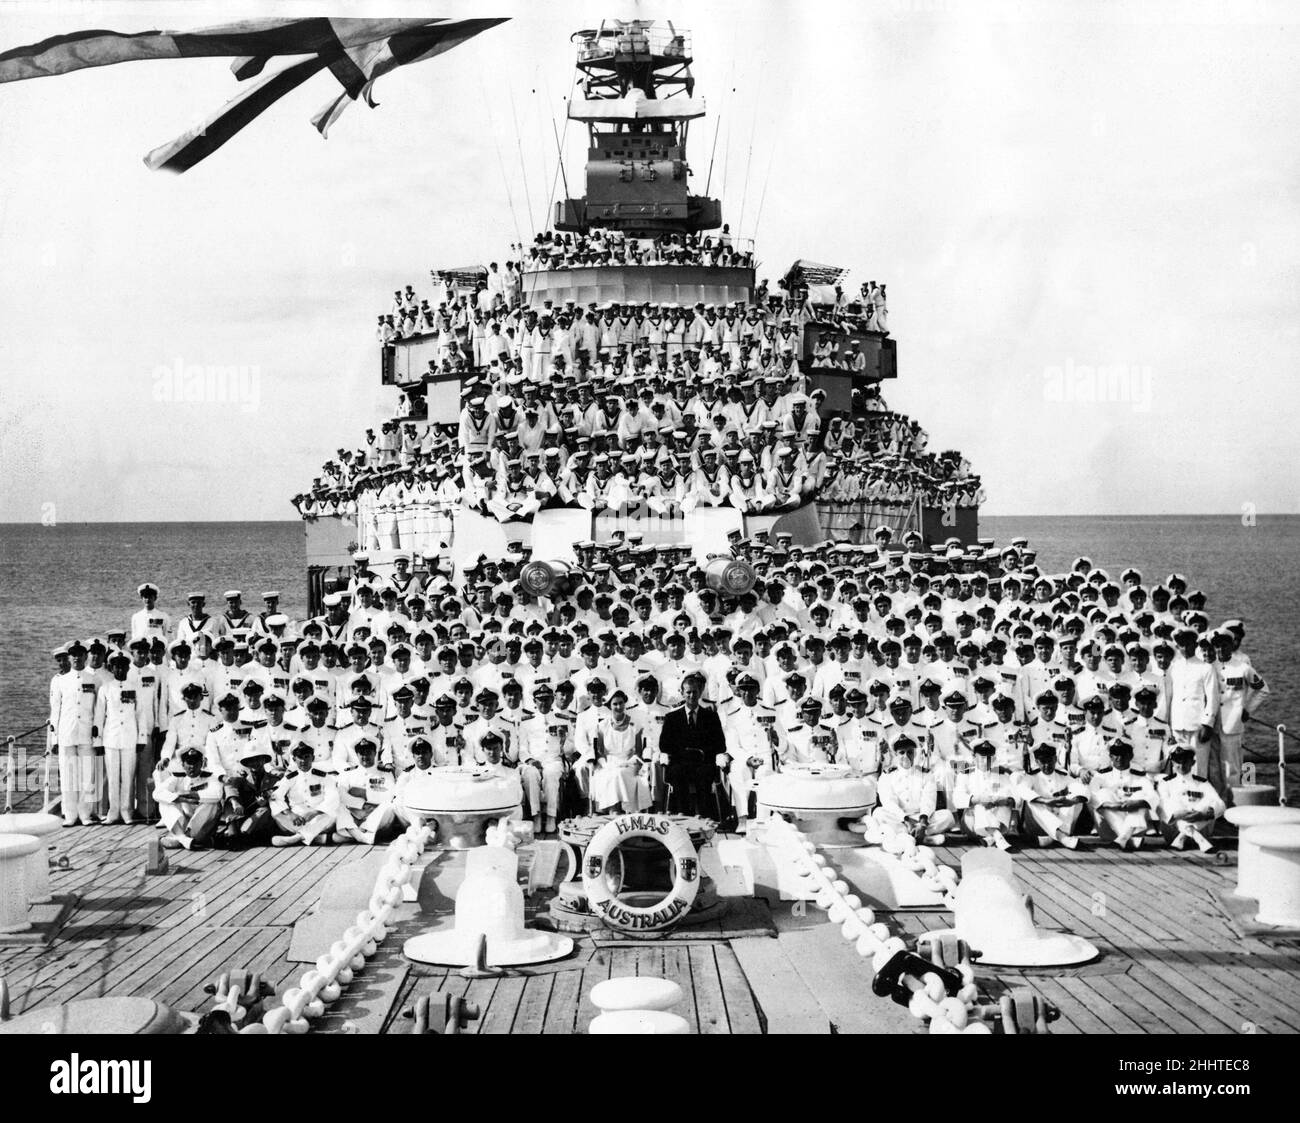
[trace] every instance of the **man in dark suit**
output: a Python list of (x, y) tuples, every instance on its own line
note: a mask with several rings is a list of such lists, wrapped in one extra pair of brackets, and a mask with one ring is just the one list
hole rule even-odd
[(717, 775), (716, 757), (725, 751), (725, 739), (716, 710), (699, 705), (705, 683), (702, 674), (694, 672), (683, 678), (681, 686), (683, 705), (664, 715), (659, 747), (668, 759), (664, 777), (673, 790), (668, 812), (692, 813), (711, 818), (718, 814), (712, 794)]

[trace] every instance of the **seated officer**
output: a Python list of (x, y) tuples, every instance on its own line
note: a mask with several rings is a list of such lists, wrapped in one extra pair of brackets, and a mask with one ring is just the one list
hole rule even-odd
[(1089, 800), (1096, 822), (1098, 836), (1105, 842), (1113, 842), (1122, 850), (1140, 848), (1144, 836), (1151, 825), (1152, 815), (1158, 804), (1158, 795), (1145, 771), (1130, 768), (1134, 750), (1127, 741), (1118, 740), (1110, 745), (1111, 766), (1097, 771), (1089, 783)]
[(425, 736), (417, 736), (408, 743), (408, 748), (413, 758), (413, 763), (405, 768), (397, 777), (393, 797), (394, 811), (399, 821), (405, 826), (422, 821), (421, 814), (410, 809), (406, 801), (406, 790), (414, 778), (433, 773), (434, 767), (434, 748), (432, 742)]
[(1050, 846), (1057, 842), (1071, 850), (1077, 848), (1083, 813), (1087, 803), (1087, 786), (1057, 767), (1057, 749), (1053, 744), (1045, 742), (1034, 748), (1032, 755), (1038, 766), (1020, 777), (1018, 792), (1023, 804), (1022, 829), (1027, 837), (1036, 838), (1039, 846)]
[(535, 713), (520, 724), (520, 776), (533, 817), (535, 834), (540, 835), (543, 829), (543, 811), (545, 831), (552, 834), (556, 831), (564, 774), (577, 756), (574, 740), (573, 722), (553, 711), (554, 691), (548, 683), (542, 682), (533, 687)]
[(160, 841), (168, 849), (202, 847), (209, 845), (217, 825), (221, 807), (222, 787), (218, 777), (204, 768), (205, 753), (197, 748), (189, 748), (180, 752), (180, 767), (154, 773), (154, 797), (159, 806), (160, 819), (166, 833)]
[(391, 773), (380, 769), (378, 762), (378, 744), (364, 737), (352, 746), (358, 759), (358, 765), (341, 773), (338, 778), (340, 805), (336, 834), (340, 842), (357, 842), (372, 846), (381, 837), (392, 833), (397, 820), (394, 804), (395, 781)]
[(271, 800), (281, 776), (267, 770), (272, 757), (259, 747), (251, 747), (240, 759), (241, 773), (227, 781), (220, 821), (215, 833), (214, 844), (218, 849), (241, 849), (267, 843), (276, 830), (270, 807)]
[(336, 825), (339, 802), (336, 774), (314, 766), (314, 750), (306, 743), (297, 743), (291, 751), (294, 768), (284, 776), (277, 786), (271, 804), (274, 820), (281, 833), (272, 838), (272, 845), (279, 847), (294, 845), (328, 845)]
[[(505, 758), (505, 738), (494, 730), (490, 730), (482, 736), (480, 743), (485, 762), (479, 767), (495, 776), (518, 779), (518, 768), (509, 764)], [(506, 817), (511, 820), (524, 820), (522, 803), (514, 808)]]
[(1217, 820), (1225, 811), (1224, 802), (1206, 778), (1192, 774), (1197, 752), (1192, 746), (1177, 746), (1170, 752), (1170, 760), (1174, 770), (1173, 775), (1157, 783), (1159, 827), (1169, 845), (1175, 849), (1183, 849), (1192, 841), (1205, 853), (1215, 849), (1209, 839)]
[(917, 744), (913, 738), (905, 735), (897, 738), (893, 744), (894, 768), (881, 777), (878, 786), (879, 805), (872, 813), (873, 821), (887, 830), (900, 829), (909, 833), (919, 843), (942, 845), (945, 841), (945, 832), (955, 828), (955, 819), (949, 810), (937, 810), (937, 787), (929, 771), (915, 767)]
[(987, 845), (1006, 850), (1010, 847), (1005, 835), (1012, 830), (1014, 817), (1019, 804), (1011, 774), (993, 765), (998, 748), (989, 740), (980, 740), (972, 746), (974, 770), (957, 774), (955, 779), (952, 805), (964, 829)]

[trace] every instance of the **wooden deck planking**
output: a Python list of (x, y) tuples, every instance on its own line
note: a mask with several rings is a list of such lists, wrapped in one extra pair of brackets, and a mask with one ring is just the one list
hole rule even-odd
[[(54, 893), (79, 893), (82, 902), (53, 946), (0, 947), (0, 968), (9, 978), (16, 1011), (101, 993), (147, 993), (189, 1011), (208, 1007), (204, 986), (224, 970), (254, 969), (282, 989), (310, 966), (286, 960), (291, 925), (315, 905), (324, 873), (367, 853), (358, 847), (267, 849), (241, 853), (170, 851), (173, 873), (160, 877), (143, 876), (144, 849), (152, 828), (102, 827), (66, 829), (53, 837), (54, 850), (69, 859), (69, 869), (51, 869)], [(1273, 1031), (1300, 1031), (1300, 949), (1241, 938), (1228, 926), (1211, 895), (1232, 884), (1233, 870), (1193, 853), (1177, 854), (1158, 847), (1133, 856), (1107, 851), (1027, 850), (1015, 856), (1017, 873), (1037, 903), (1040, 925), (1070, 929), (1097, 941), (1109, 960), (1095, 973), (1049, 977), (988, 970), (980, 974), (1006, 986), (1027, 987), (1061, 1007), (1056, 1032), (1238, 1032), (1245, 1021)], [(398, 1011), (435, 987), (464, 995), (484, 1008), (469, 1032), (584, 1033), (592, 1015), (590, 988), (611, 975), (658, 974), (678, 980), (687, 996), (682, 1011), (697, 1032), (756, 1032), (774, 1017), (788, 1028), (799, 1020), (789, 996), (807, 989), (799, 971), (812, 968), (786, 955), (758, 987), (727, 940), (600, 948), (582, 968), (470, 982), (448, 974), (409, 976), (382, 1020), (390, 1032), (404, 1029)], [(951, 924), (951, 915), (938, 912), (881, 914), (892, 930), (911, 936)], [(943, 860), (956, 865), (967, 848), (956, 844), (938, 851)], [(1105, 916), (1092, 915), (1092, 893), (1105, 893)], [(846, 985), (856, 1002), (880, 1002)], [(761, 941), (776, 953), (786, 939)], [(813, 1018), (808, 1031), (826, 1032)], [(833, 972), (816, 982), (825, 990)]]
[(692, 944), (686, 948), (691, 968), (697, 1016), (698, 1032), (702, 1034), (726, 1034), (731, 1032), (721, 980), (719, 976), (714, 947), (709, 944)]
[(730, 944), (716, 944), (713, 949), (723, 996), (726, 1004), (728, 1021), (732, 1034), (750, 1034), (762, 1032), (761, 1015), (752, 991)]
[(542, 1034), (546, 1013), (555, 979), (554, 974), (544, 974), (528, 977), (511, 1032), (518, 1034)]
[[(1253, 948), (1229, 933), (1220, 916), (1211, 915), (1209, 903), (1197, 929), (1190, 928), (1189, 918), (1196, 915), (1196, 900), (1180, 895), (1175, 905), (1166, 904), (1168, 889), (1154, 883), (1131, 883), (1135, 870), (1111, 869), (1109, 902), (1103, 916), (1093, 916), (1090, 899), (1073, 878), (1047, 877), (1037, 883), (1042, 895), (1077, 904), (1085, 932), (1113, 942), (1109, 927), (1121, 941), (1114, 950), (1132, 960), (1132, 971), (1151, 974), (1182, 993), (1183, 999), (1232, 1031), (1238, 1031), (1242, 1020), (1258, 1021), (1261, 1008), (1278, 1020), (1279, 1027), (1292, 1025), (1293, 1012), (1268, 992), (1270, 984), (1254, 978), (1253, 952), (1270, 950), (1255, 941)], [(1206, 941), (1217, 945), (1220, 953), (1228, 954), (1238, 961), (1230, 971), (1231, 987), (1224, 987), (1212, 974), (1207, 975)], [(1157, 935), (1180, 918), (1165, 916), (1167, 910), (1179, 912), (1186, 930), (1164, 940)], [(1112, 867), (1125, 855), (1091, 854), (1093, 862)], [(1284, 975), (1284, 981), (1294, 990), (1295, 975)], [(1202, 943), (1195, 947), (1187, 935)]]

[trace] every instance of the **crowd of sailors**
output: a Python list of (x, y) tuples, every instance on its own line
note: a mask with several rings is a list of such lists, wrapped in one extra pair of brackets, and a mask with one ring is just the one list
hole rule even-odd
[(644, 545), (635, 537), (581, 543), (569, 583), (538, 600), (518, 580), (528, 555), (515, 543), (501, 560), (482, 558), (456, 581), (422, 558), (399, 557), (386, 577), (374, 573), (364, 552), (317, 618), (291, 621), (271, 590), (253, 612), (234, 588), (214, 612), (198, 590), (177, 619), (160, 606), (157, 586), (140, 585), (141, 606), (125, 627), (55, 648), (49, 723), (66, 824), (158, 822), (168, 846), (373, 842), (412, 818), (403, 789), (430, 768), (466, 767), (519, 775), (525, 799), (517, 811), (543, 832), (575, 812), (656, 808), (703, 814), (743, 830), (762, 776), (799, 765), (840, 764), (875, 781), (879, 804), (872, 816), (932, 843), (958, 832), (997, 847), (1021, 839), (1073, 847), (1086, 832), (1130, 850), (1160, 832), (1175, 846), (1212, 847), (1214, 825), (1242, 776), (1244, 726), (1269, 689), (1244, 650), (1245, 626), (1236, 619), (1212, 627), (1203, 596), (1178, 573), (1148, 584), (1135, 569), (1112, 576), (1080, 557), (1066, 573), (1043, 574), (1027, 541), (928, 550), (912, 535), (896, 550), (883, 527), (872, 545), (794, 546), (786, 535), (733, 538), (733, 554), (754, 566), (759, 583), (742, 597), (715, 591), (687, 548)]
[[(789, 510), (819, 495), (825, 502), (869, 505), (880, 513), (905, 512), (917, 504), (945, 508), (979, 505), (981, 482), (958, 452), (927, 453), (927, 436), (915, 421), (888, 409), (876, 383), (864, 379), (851, 410), (827, 410), (825, 390), (813, 388), (799, 360), (805, 333), (855, 313), (782, 298), (716, 307), (701, 301), (692, 308), (645, 304), (523, 307), (510, 281), (518, 271), (493, 265), (474, 293), (442, 291), (436, 313), (409, 287), (394, 293), (394, 311), (380, 320), (379, 338), (385, 343), (423, 323), (440, 339), (429, 373), (460, 371), (463, 407), (457, 425), (417, 420), (420, 387), (404, 391), (398, 416), (367, 432), (364, 448), (340, 451), (294, 503), (303, 518), (338, 516), (356, 520), (363, 548), (430, 551), (449, 542), (452, 509), (461, 504), (504, 521), (526, 520), (540, 510), (565, 505), (678, 520), (699, 506), (732, 506), (747, 514)], [(843, 351), (848, 369), (862, 369), (865, 361), (857, 341)], [(863, 291), (884, 293), (873, 281)]]

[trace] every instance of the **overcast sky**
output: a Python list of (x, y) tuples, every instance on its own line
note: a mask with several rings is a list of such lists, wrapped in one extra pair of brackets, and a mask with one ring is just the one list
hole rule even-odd
[[(717, 4), (537, 4), (445, 56), (380, 80), (377, 110), (353, 105), (323, 142), (308, 120), (339, 88), (322, 73), (191, 172), (178, 177), (144, 168), (142, 155), (199, 122), (239, 90), (223, 59), (140, 62), (0, 86), (0, 373), (3, 377), (0, 521), (37, 521), (51, 503), (59, 521), (293, 518), (288, 496), (306, 487), (326, 457), (391, 411), (394, 395), (380, 387), (373, 323), (397, 286), (426, 283), (428, 268), (503, 259), (508, 243), (543, 226), (556, 169), (552, 119), (561, 126), (573, 72), (569, 33), (612, 15), (670, 19), (693, 32), (697, 86), (710, 111), (690, 138), (695, 191), (702, 192), (719, 121), (711, 185), (734, 232), (757, 238), (763, 274), (775, 277), (797, 256), (853, 267), (855, 278), (887, 281), (901, 376), (885, 396), (928, 428), (932, 448), (961, 448), (987, 483), (989, 514), (1300, 511), (1296, 456), (1300, 361), (1300, 58), (1294, 5), (1045, 3), (968, 5), (940, 0)], [(0, 50), (86, 27), (191, 29), (252, 14), (326, 14), (329, 4), (0, 5)], [(235, 367), (234, 400), (168, 401), (174, 370)], [(347, 15), (509, 14), (510, 5), (402, 5), (347, 5)], [(568, 184), (581, 193), (583, 150), (576, 126), (565, 137)]]

